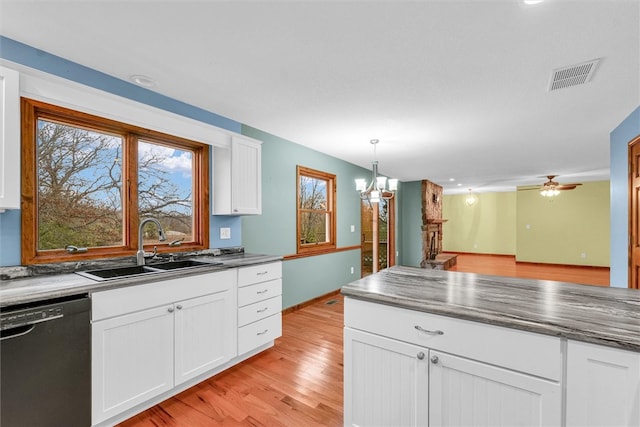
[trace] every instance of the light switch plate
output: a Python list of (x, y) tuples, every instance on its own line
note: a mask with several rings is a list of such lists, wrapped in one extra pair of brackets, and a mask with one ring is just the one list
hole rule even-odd
[(220, 239), (230, 239), (231, 237), (231, 229), (228, 227), (221, 227), (220, 230)]

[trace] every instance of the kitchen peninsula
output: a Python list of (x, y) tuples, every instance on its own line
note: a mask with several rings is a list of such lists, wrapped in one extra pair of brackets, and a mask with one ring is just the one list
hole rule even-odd
[(501, 425), (640, 426), (640, 292), (628, 289), (608, 288), (564, 283), (402, 267), (394, 267), (343, 286), (345, 302), (345, 425)]

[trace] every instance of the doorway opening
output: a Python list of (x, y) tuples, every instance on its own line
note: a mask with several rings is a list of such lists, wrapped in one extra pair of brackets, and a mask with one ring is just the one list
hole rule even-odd
[(367, 200), (361, 200), (361, 243), (362, 247), (361, 254), (361, 267), (362, 277), (366, 276), (379, 271), (385, 268), (395, 265), (395, 198), (388, 200), (382, 200), (378, 203), (372, 203)]

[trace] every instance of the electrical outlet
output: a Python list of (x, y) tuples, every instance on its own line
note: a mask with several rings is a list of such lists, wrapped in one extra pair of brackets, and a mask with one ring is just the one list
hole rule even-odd
[(587, 258), (587, 254), (586, 252), (582, 252), (580, 256), (581, 256), (582, 259), (586, 259)]
[(355, 225), (351, 225), (350, 227), (350, 231), (353, 232), (355, 232)]
[(352, 265), (350, 268), (351, 274), (354, 274), (354, 268)]
[(231, 237), (231, 229), (228, 227), (221, 227), (220, 230), (220, 239), (230, 239)]

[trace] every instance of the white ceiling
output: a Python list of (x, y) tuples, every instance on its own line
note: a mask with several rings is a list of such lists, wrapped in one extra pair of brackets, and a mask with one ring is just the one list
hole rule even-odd
[[(560, 183), (606, 180), (609, 176), (609, 133), (640, 104), (640, 0), (548, 0), (536, 6), (525, 6), (521, 0), (471, 1), (192, 1), (0, 0), (0, 34), (122, 79), (138, 74), (152, 77), (156, 83), (152, 90), (367, 168), (373, 158), (372, 138), (380, 139), (377, 152), (381, 173), (407, 181), (428, 179), (444, 186), (446, 192), (514, 190), (516, 185), (543, 183), (543, 175), (558, 174)], [(551, 92), (547, 91), (552, 70), (597, 58), (603, 58), (590, 83)]]

